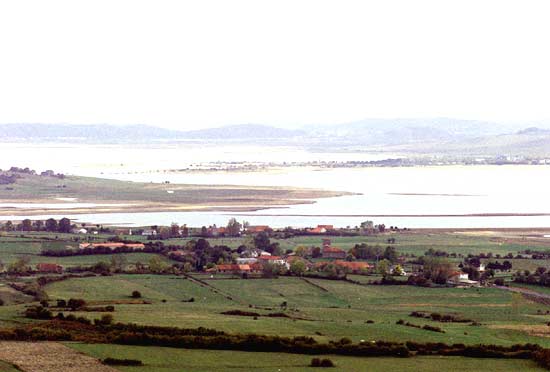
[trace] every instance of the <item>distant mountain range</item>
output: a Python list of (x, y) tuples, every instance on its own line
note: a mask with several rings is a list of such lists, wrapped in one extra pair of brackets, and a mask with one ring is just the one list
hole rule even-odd
[(271, 145), (297, 146), (316, 151), (369, 151), (403, 153), (460, 155), (465, 156), (487, 155), (550, 156), (550, 129), (535, 127), (528, 125), (505, 125), (491, 122), (439, 118), (435, 119), (370, 119), (338, 125), (311, 125), (296, 129), (287, 129), (255, 124), (247, 124), (188, 131), (171, 130), (144, 125), (119, 126), (111, 125), (29, 124), (0, 124), (0, 141), (7, 142), (17, 141), (32, 142), (118, 143), (138, 143), (186, 141), (199, 142), (221, 142), (228, 141), (244, 144), (249, 143)]

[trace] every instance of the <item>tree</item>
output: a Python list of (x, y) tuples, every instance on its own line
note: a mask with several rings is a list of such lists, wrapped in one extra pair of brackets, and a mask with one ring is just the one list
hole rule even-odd
[(306, 264), (301, 260), (294, 260), (291, 264), (290, 266), (290, 270), (293, 275), (300, 276), (306, 271)]
[(307, 254), (307, 248), (304, 246), (298, 246), (295, 250), (295, 254), (300, 257), (305, 257)]
[(390, 269), (391, 264), (389, 260), (385, 259), (382, 260), (377, 263), (376, 268), (376, 269), (379, 274), (384, 276), (388, 274)]
[(165, 264), (164, 263), (159, 256), (156, 255), (150, 259), (148, 263), (149, 269), (150, 271), (154, 273), (158, 273), (162, 272), (165, 268)]
[(67, 218), (62, 218), (59, 222), (58, 227), (58, 231), (61, 233), (70, 233), (72, 228), (70, 220)]
[(116, 255), (112, 255), (111, 260), (111, 266), (110, 264), (111, 269), (115, 272), (119, 272), (123, 271), (125, 267), (127, 262), (127, 257), (122, 254), (114, 254)]
[(7, 231), (13, 231), (14, 229), (13, 224), (12, 222), (8, 220), (5, 224), (4, 226), (4, 230)]
[(228, 222), (227, 227), (227, 234), (230, 236), (239, 236), (242, 228), (242, 226), (235, 218), (231, 218)]
[(392, 275), (397, 276), (402, 276), (404, 272), (401, 266), (400, 265), (396, 265), (392, 271)]
[(179, 237), (180, 235), (180, 229), (178, 224), (174, 222), (171, 224), (170, 231), (170, 236), (173, 237)]
[(453, 272), (454, 270), (453, 264), (449, 262), (446, 258), (440, 257), (424, 256), (424, 262), (423, 269), (425, 278), (431, 280), (435, 283), (440, 284), (445, 284)]
[(312, 258), (316, 258), (321, 257), (322, 253), (320, 247), (314, 247), (312, 250)]
[(265, 250), (275, 256), (279, 256), (283, 253), (279, 243), (277, 242), (276, 242), (269, 244), (269, 245)]
[(46, 231), (53, 232), (59, 231), (58, 230), (58, 224), (56, 220), (52, 218), (48, 218), (50, 219), (47, 219), (45, 225)]
[(31, 270), (30, 269), (29, 265), (30, 261), (30, 257), (26, 256), (21, 256), (23, 257), (20, 257), (14, 262), (9, 265), (7, 271), (11, 274), (19, 274), (26, 273)]
[(262, 231), (263, 232), (258, 233), (254, 238), (254, 244), (257, 249), (264, 250), (264, 251), (268, 249), (270, 245), (270, 241), (268, 236), (267, 233)]
[(39, 220), (36, 220), (33, 225), (34, 230), (37, 231), (42, 231), (43, 229), (44, 224), (43, 221)]
[(32, 221), (29, 219), (25, 219), (21, 222), (21, 226), (20, 227), (22, 231), (32, 231)]
[(132, 298), (141, 298), (142, 296), (140, 292), (136, 290), (134, 290), (131, 295)]
[(395, 248), (396, 247), (388, 246), (385, 250), (383, 254), (383, 257), (392, 263), (397, 262), (398, 258), (397, 252)]
[(83, 307), (86, 305), (86, 301), (83, 299), (79, 299), (71, 298), (66, 305), (74, 311)]

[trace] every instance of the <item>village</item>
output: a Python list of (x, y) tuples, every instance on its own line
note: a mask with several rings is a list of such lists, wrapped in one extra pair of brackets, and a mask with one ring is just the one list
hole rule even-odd
[[(104, 272), (129, 273), (205, 273), (214, 278), (219, 275), (245, 279), (257, 279), (282, 275), (345, 279), (348, 274), (372, 277), (372, 283), (388, 284), (399, 282), (420, 285), (477, 286), (490, 284), (488, 279), (495, 276), (494, 270), (487, 271), (483, 262), (458, 261), (450, 262), (434, 256), (430, 263), (423, 257), (399, 253), (395, 246), (397, 236), (408, 229), (390, 228), (367, 221), (359, 227), (339, 229), (327, 224), (309, 228), (295, 229), (290, 228), (276, 229), (264, 225), (260, 226), (241, 224), (232, 218), (226, 227), (213, 226), (198, 228), (191, 228), (174, 224), (169, 227), (155, 227), (139, 229), (94, 226), (90, 228), (74, 226), (69, 234), (74, 236), (73, 241), (55, 249), (47, 244), (40, 253), (44, 257), (88, 256), (101, 255), (112, 259), (99, 265)], [(43, 274), (58, 274), (98, 270), (98, 263), (93, 267), (64, 267), (59, 263), (38, 262), (33, 270), (28, 266), (25, 271)], [(122, 254), (137, 252), (149, 253), (166, 257), (173, 265), (159, 264), (153, 256), (153, 262), (127, 263)], [(385, 246), (379, 244), (370, 246), (360, 242), (350, 249), (344, 249), (334, 244), (332, 240), (344, 237), (354, 238), (359, 242), (361, 237), (374, 237), (384, 240)], [(297, 246), (292, 249), (283, 249), (280, 242), (291, 237), (306, 237), (311, 244)], [(17, 263), (17, 270), (24, 274), (25, 263)], [(227, 247), (227, 242), (240, 242), (236, 248)]]

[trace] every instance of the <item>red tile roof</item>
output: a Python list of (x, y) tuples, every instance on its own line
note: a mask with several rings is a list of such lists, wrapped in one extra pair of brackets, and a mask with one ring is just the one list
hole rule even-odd
[(145, 248), (144, 244), (140, 243), (131, 243), (109, 242), (103, 242), (101, 243), (83, 243), (79, 244), (79, 249), (88, 248), (106, 247), (109, 248), (116, 248), (125, 246), (131, 248), (137, 248), (141, 249)]
[(337, 253), (344, 252), (345, 254), (345, 251), (337, 247), (324, 247), (323, 249), (323, 253)]
[(57, 272), (62, 271), (63, 267), (59, 265), (54, 263), (39, 263), (35, 266), (37, 267), (37, 271), (46, 272)]
[(267, 230), (271, 228), (267, 225), (258, 225), (256, 226), (248, 226), (246, 230), (248, 232), (262, 232)]
[(236, 264), (223, 264), (219, 265), (216, 265), (217, 270), (220, 271), (250, 271), (250, 266), (247, 264), (240, 264), (242, 265)]
[(363, 270), (367, 269), (371, 267), (371, 265), (366, 262), (354, 261), (346, 261), (336, 260), (335, 263), (338, 266), (347, 268), (351, 270)]

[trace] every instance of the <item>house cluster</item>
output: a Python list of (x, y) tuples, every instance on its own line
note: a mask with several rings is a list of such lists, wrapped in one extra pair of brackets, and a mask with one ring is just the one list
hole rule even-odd
[(317, 227), (309, 229), (307, 229), (307, 232), (314, 234), (324, 234), (326, 233), (334, 230), (334, 226), (332, 225), (317, 225)]
[(340, 248), (332, 246), (330, 239), (323, 239), (322, 242), (323, 247), (321, 253), (321, 258), (325, 260), (314, 263), (294, 253), (287, 254), (283, 256), (277, 256), (265, 251), (259, 250), (249, 250), (242, 253), (240, 257), (236, 258), (234, 264), (219, 264), (207, 270), (207, 272), (216, 273), (228, 273), (241, 275), (252, 273), (261, 273), (263, 269), (267, 264), (276, 265), (288, 270), (295, 261), (303, 261), (307, 270), (321, 270), (327, 265), (331, 264), (342, 269), (350, 273), (362, 273), (373, 268), (369, 263), (361, 261), (346, 261), (347, 252)]
[(289, 258), (292, 255), (282, 256), (278, 256), (272, 255), (268, 252), (259, 250), (251, 250), (242, 254), (241, 257), (236, 258), (235, 264), (221, 264), (207, 270), (207, 272), (230, 273), (237, 274), (260, 273), (266, 264), (278, 265), (288, 270), (290, 267), (290, 262)]
[[(464, 287), (462, 286), (470, 287), (474, 286), (475, 287), (480, 286), (480, 282), (475, 280), (470, 280), (468, 273), (461, 272), (459, 271), (455, 271), (448, 277), (447, 284), (455, 286), (459, 286)], [(485, 271), (485, 264), (480, 264), (478, 271), (481, 273)]]

